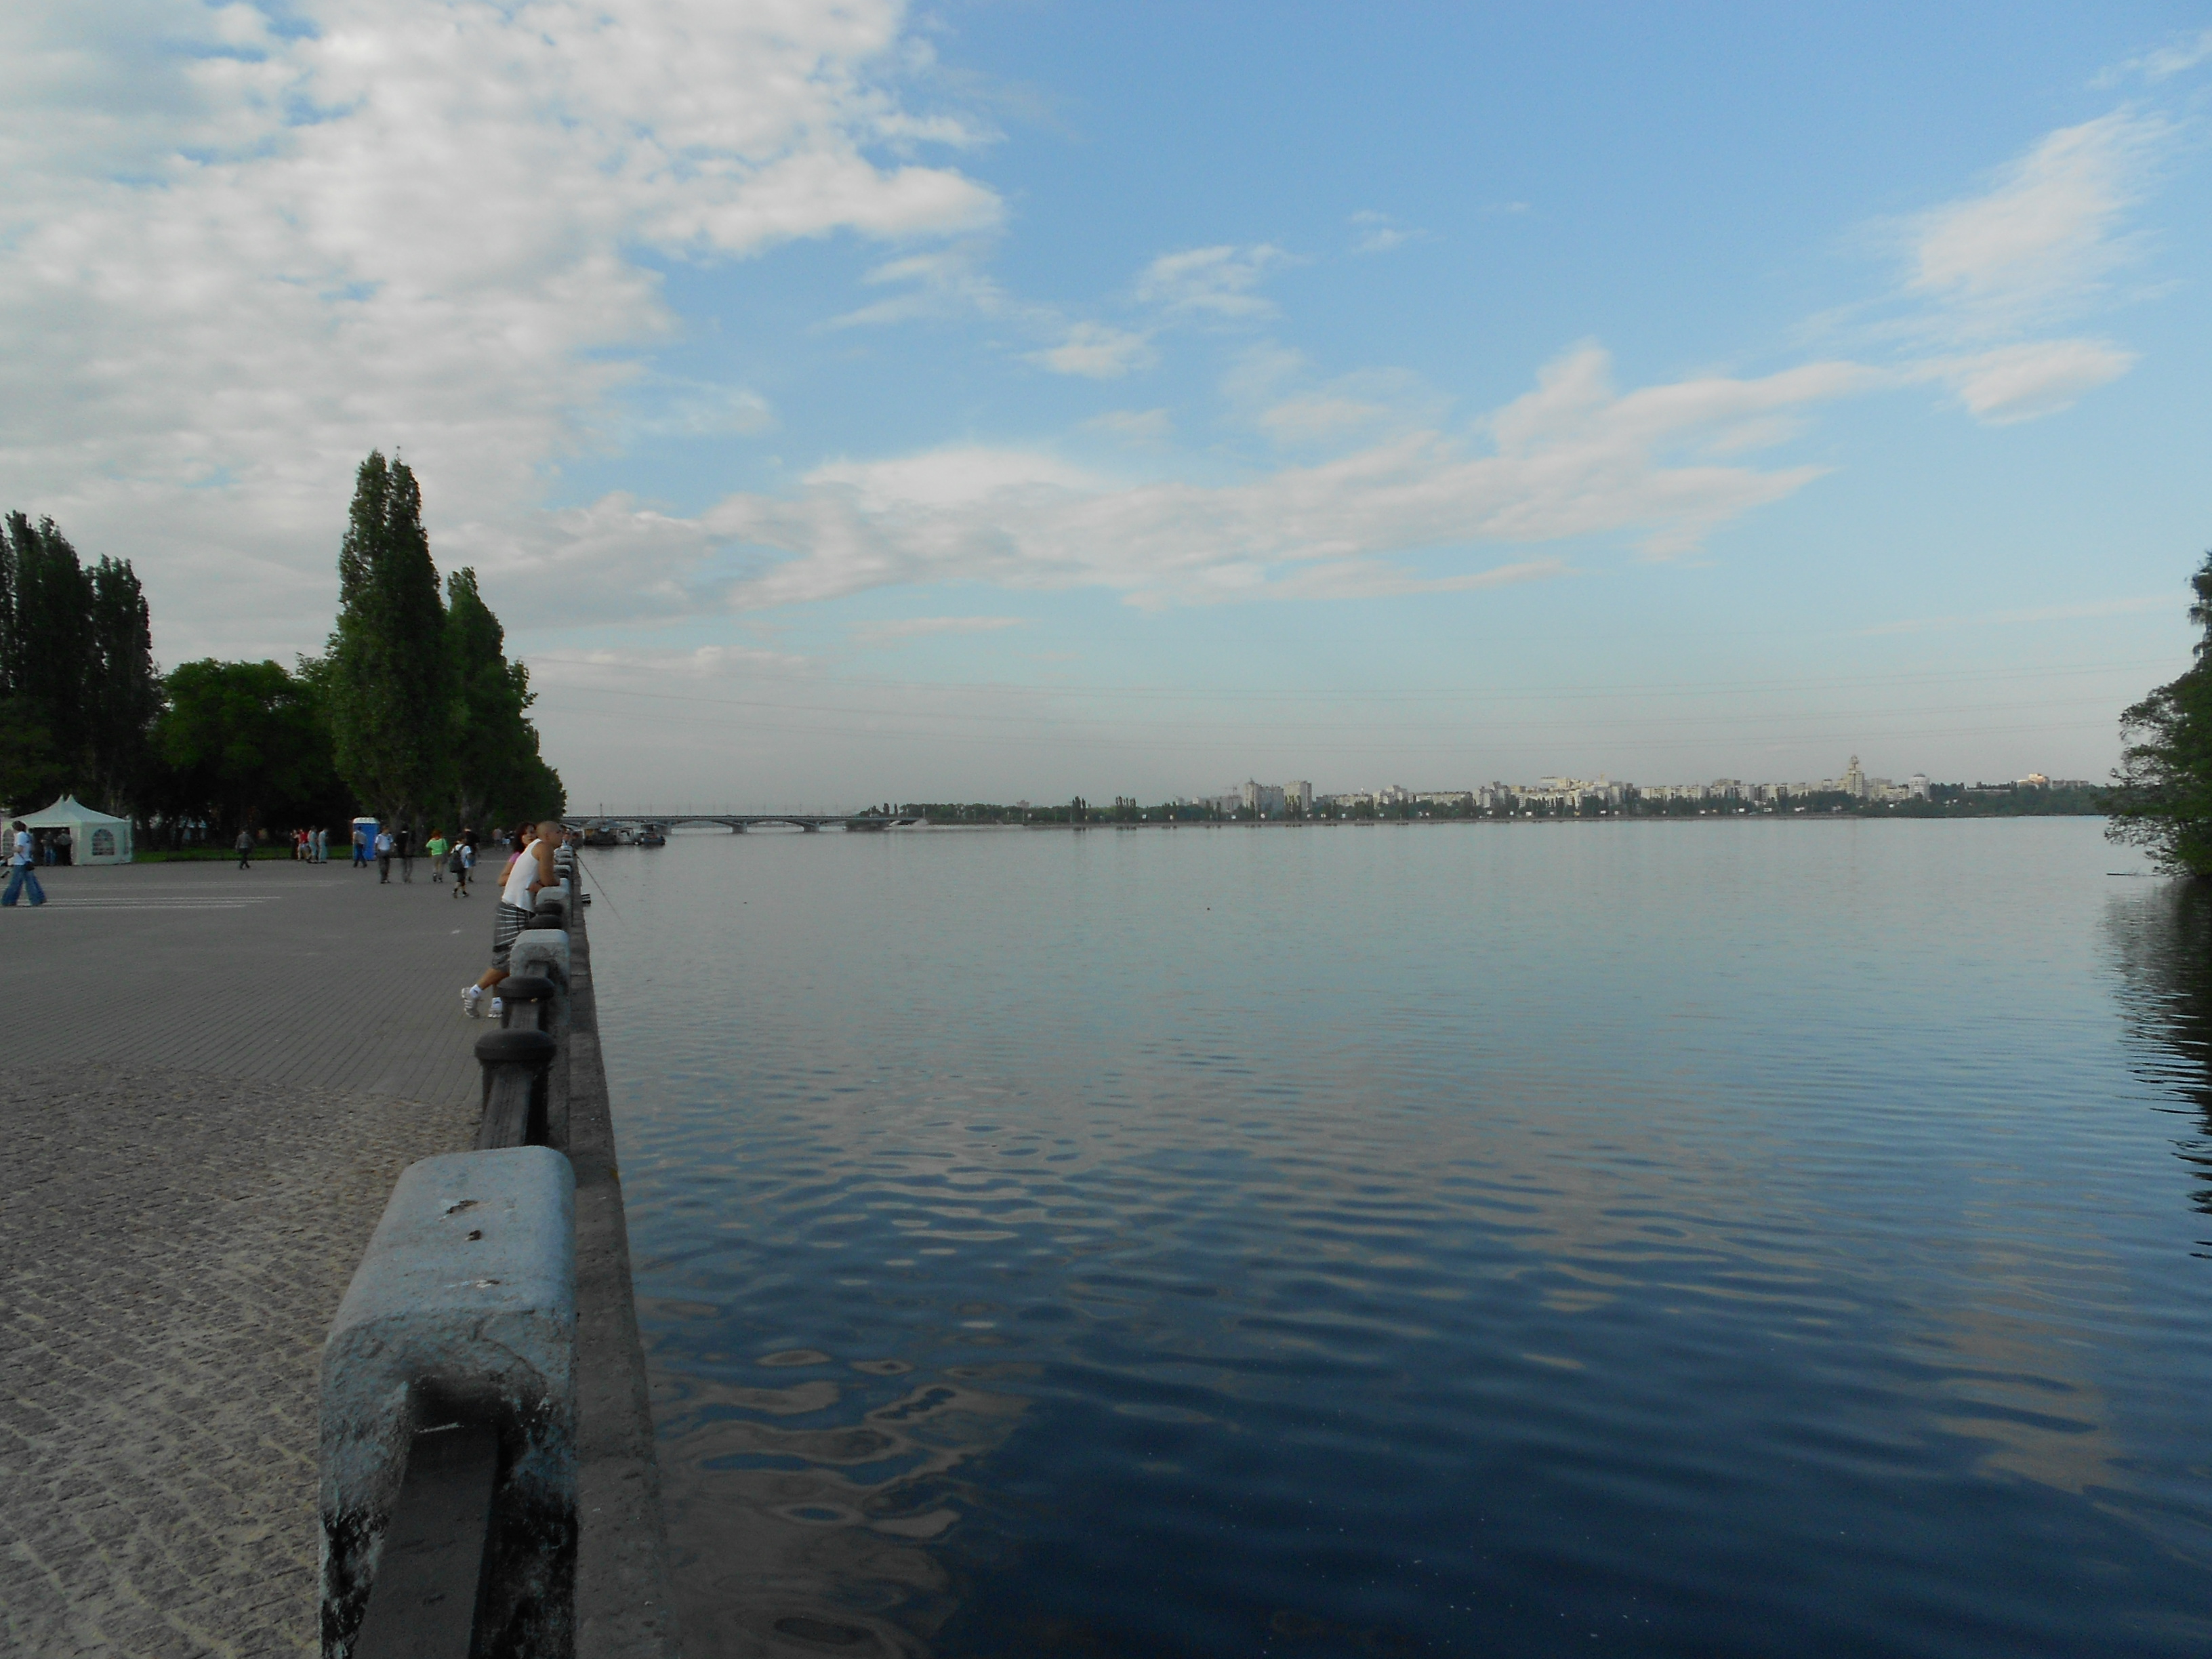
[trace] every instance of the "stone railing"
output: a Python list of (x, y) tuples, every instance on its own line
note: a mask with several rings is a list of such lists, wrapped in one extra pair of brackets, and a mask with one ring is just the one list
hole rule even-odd
[(499, 997), (500, 1027), (477, 1039), (483, 1101), (474, 1150), (425, 1158), (404, 1171), (341, 1306), (325, 1347), (321, 1408), (321, 1648), (325, 1659), (508, 1654), (565, 1659), (575, 1652), (578, 1534), (578, 1357), (577, 1181), (569, 1157), (568, 1054), (574, 1026), (569, 922), (582, 903), (573, 853), (556, 854), (561, 881), (538, 896), (537, 926), (518, 937)]

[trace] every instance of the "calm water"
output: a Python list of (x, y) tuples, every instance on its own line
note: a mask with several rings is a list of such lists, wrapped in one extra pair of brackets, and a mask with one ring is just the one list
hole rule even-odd
[(701, 836), (595, 854), (594, 945), (678, 1577), (692, 1655), (2193, 1654), (2212, 1650), (2211, 899), (2151, 879), (2086, 820), (1950, 823), (1753, 823), (1283, 830)]

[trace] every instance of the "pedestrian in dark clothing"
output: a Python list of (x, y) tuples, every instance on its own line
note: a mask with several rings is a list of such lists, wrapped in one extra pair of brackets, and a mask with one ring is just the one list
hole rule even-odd
[(411, 883), (412, 865), (415, 854), (411, 829), (404, 826), (396, 832), (397, 845), (396, 850), (402, 862), (404, 883)]
[(239, 868), (242, 870), (250, 868), (253, 842), (251, 833), (242, 828), (234, 845), (240, 857)]

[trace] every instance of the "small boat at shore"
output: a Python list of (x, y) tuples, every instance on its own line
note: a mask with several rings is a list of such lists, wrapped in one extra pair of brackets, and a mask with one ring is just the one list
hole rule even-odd
[(635, 837), (635, 844), (641, 847), (653, 848), (665, 845), (666, 837), (659, 825), (647, 824), (641, 827)]

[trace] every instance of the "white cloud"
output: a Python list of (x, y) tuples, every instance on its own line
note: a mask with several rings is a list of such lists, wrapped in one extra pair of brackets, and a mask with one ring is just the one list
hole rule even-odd
[(2048, 135), (1984, 194), (1937, 209), (1915, 222), (1911, 290), (1936, 302), (1951, 328), (1984, 332), (2009, 330), (2080, 308), (2133, 250), (2114, 233), (2121, 213), (2142, 192), (2147, 171), (2168, 130), (2163, 122), (2124, 111)]
[(1149, 335), (1094, 323), (1076, 323), (1070, 326), (1063, 341), (1057, 346), (1030, 354), (1027, 360), (1060, 374), (1103, 380), (1121, 378), (1132, 371), (1151, 366), (1157, 360)]
[(895, 258), (872, 268), (862, 280), (870, 286), (910, 284), (909, 291), (832, 319), (828, 325), (834, 329), (887, 325), (924, 317), (947, 317), (969, 313), (988, 316), (1035, 310), (1013, 301), (981, 268), (986, 248), (973, 240)]
[(1225, 245), (1198, 248), (1158, 257), (1139, 276), (1135, 289), (1138, 300), (1175, 313), (1228, 319), (1245, 319), (1273, 314), (1273, 305), (1253, 292), (1267, 272), (1291, 261), (1291, 256), (1274, 246), (1264, 244), (1243, 248)]
[[(844, 230), (890, 240), (988, 230), (1001, 216), (997, 196), (956, 170), (903, 159), (916, 142), (975, 138), (900, 108), (890, 83), (913, 54), (896, 0), (816, 7), (776, 0), (646, 0), (616, 9), (579, 0), (388, 0), (372, 8), (305, 0), (283, 32), (253, 8), (132, 5), (0, 9), (0, 161), (9, 184), (0, 216), (0, 342), (15, 388), (0, 406), (0, 498), (58, 514), (84, 546), (133, 553), (150, 583), (164, 649), (278, 649), (314, 634), (328, 610), (336, 527), (354, 465), (372, 444), (400, 445), (431, 482), (431, 512), (444, 525), (506, 522), (536, 499), (545, 464), (591, 442), (612, 394), (636, 378), (630, 355), (671, 328), (655, 273), (638, 258), (745, 258), (784, 241)], [(739, 430), (767, 410), (732, 389), (711, 420)]]
[(627, 399), (631, 412), (619, 423), (629, 432), (657, 437), (702, 437), (726, 434), (755, 435), (775, 428), (776, 414), (766, 398), (749, 389), (696, 382), (649, 380), (635, 383)]
[(1348, 222), (1356, 228), (1350, 251), (1355, 254), (1373, 254), (1391, 251), (1409, 242), (1425, 239), (1427, 232), (1400, 226), (1388, 215), (1375, 210), (1364, 210), (1350, 216)]
[(2105, 342), (2086, 339), (2057, 339), (2010, 345), (1963, 357), (1932, 360), (1918, 367), (1917, 376), (1939, 380), (1953, 386), (1967, 410), (1990, 424), (2008, 424), (2031, 419), (2069, 408), (2081, 394), (2119, 378), (2137, 361), (2137, 354)]
[[(1283, 469), (1240, 483), (1118, 483), (1035, 451), (967, 448), (817, 468), (796, 496), (733, 495), (692, 520), (672, 520), (615, 500), (571, 515), (522, 562), (538, 588), (683, 610), (758, 610), (834, 599), (878, 588), (957, 580), (1019, 589), (1100, 586), (1143, 606), (1460, 590), (1564, 574), (1558, 558), (1487, 563), (1484, 548), (1518, 548), (1596, 534), (1629, 534), (1657, 556), (1690, 550), (1713, 527), (1798, 490), (1823, 469), (1723, 465), (1706, 453), (1749, 424), (1885, 382), (1891, 377), (1847, 363), (1817, 363), (1755, 380), (1715, 377), (1619, 393), (1602, 350), (1585, 345), (1547, 367), (1535, 388), (1486, 422), (1487, 447), (1431, 430), (1405, 433), (1317, 465)], [(1428, 572), (1393, 562), (1418, 553), (1448, 566)]]
[(1900, 288), (1887, 304), (1887, 319), (1863, 325), (1872, 337), (1903, 343), (1911, 355), (1899, 364), (1899, 380), (1947, 384), (1974, 417), (1995, 425), (2033, 419), (2065, 409), (2086, 392), (2123, 376), (2138, 358), (2134, 352), (2104, 339), (2052, 336), (2051, 331), (2110, 303), (2114, 275), (2140, 256), (2140, 241), (2124, 228), (2126, 212), (2143, 197), (2173, 134), (2163, 118), (2124, 109), (2045, 136), (1980, 191), (1888, 228), (1902, 240), (1906, 270)]
[(966, 635), (1000, 631), (1026, 625), (1027, 618), (1005, 616), (953, 616), (950, 617), (921, 617), (859, 624), (851, 630), (851, 637), (860, 645), (877, 647), (902, 643), (916, 639), (950, 635)]
[(2101, 73), (2094, 83), (2101, 87), (2111, 87), (2135, 75), (2154, 84), (2212, 59), (2212, 27), (2191, 35), (2184, 35), (2159, 48), (2123, 62)]
[(825, 464), (809, 473), (802, 482), (816, 489), (850, 490), (870, 512), (892, 506), (931, 508), (963, 507), (988, 500), (1018, 499), (1043, 491), (1088, 491), (1098, 488), (1101, 481), (1087, 471), (1036, 452), (967, 447), (885, 460), (862, 462), (842, 459)]

